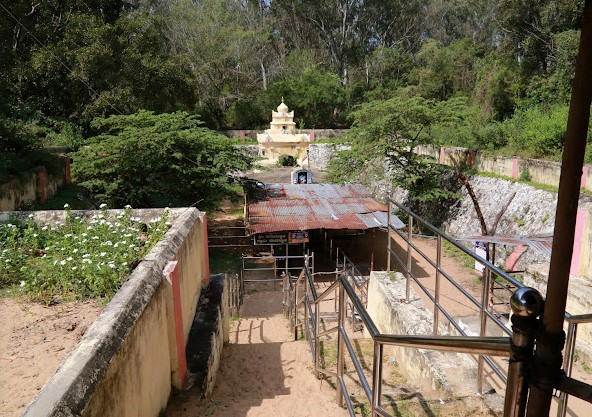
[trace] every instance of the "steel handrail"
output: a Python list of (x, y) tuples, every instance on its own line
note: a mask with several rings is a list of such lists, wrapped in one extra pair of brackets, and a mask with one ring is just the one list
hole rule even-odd
[(480, 263), (484, 265), (489, 269), (513, 284), (514, 285), (519, 288), (524, 287), (524, 285), (490, 262), (476, 255), (465, 247), (457, 242), (451, 237), (436, 227), (432, 225), (420, 216), (416, 214), (397, 202), (389, 198), (389, 201), (394, 204), (400, 209), (409, 215), (419, 220), (429, 229), (436, 234), (441, 236), (454, 246)]

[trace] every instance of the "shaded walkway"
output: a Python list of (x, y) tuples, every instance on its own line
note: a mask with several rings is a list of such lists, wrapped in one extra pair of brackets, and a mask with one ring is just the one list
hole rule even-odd
[(348, 416), (347, 411), (338, 407), (335, 400), (335, 391), (324, 381), (319, 380), (313, 375), (311, 355), (306, 341), (295, 341), (282, 312), (282, 291), (262, 291), (246, 295), (241, 312), (242, 317), (231, 325), (230, 344), (224, 348), (214, 390), (211, 399), (202, 399), (192, 391), (173, 397), (166, 410), (167, 417), (191, 417), (200, 416), (243, 417), (266, 416), (297, 417), (325, 415), (330, 416)]

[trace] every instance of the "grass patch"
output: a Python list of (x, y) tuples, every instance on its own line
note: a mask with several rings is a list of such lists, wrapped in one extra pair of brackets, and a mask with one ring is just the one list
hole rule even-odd
[(470, 269), (474, 269), (475, 259), (470, 256), (449, 242), (443, 239), (442, 241), (444, 254), (455, 259), (461, 263), (463, 267)]

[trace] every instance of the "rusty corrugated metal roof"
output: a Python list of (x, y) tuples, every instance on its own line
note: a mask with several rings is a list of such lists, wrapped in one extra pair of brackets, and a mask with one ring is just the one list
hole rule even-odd
[[(270, 232), (291, 230), (332, 229), (365, 229), (375, 227), (386, 227), (386, 216), (387, 206), (375, 200), (369, 192), (362, 186), (358, 184), (339, 185), (335, 184), (267, 184), (262, 198), (249, 204), (248, 212), (249, 216), (249, 229), (252, 234)], [(392, 222), (397, 223), (394, 215)]]
[(462, 241), (477, 242), (475, 241), (517, 246), (520, 245), (526, 245), (528, 246), (537, 252), (546, 255), (551, 255), (553, 236), (552, 234), (537, 234), (539, 235), (521, 236), (507, 236), (503, 235), (485, 236), (474, 236), (457, 238), (457, 240)]

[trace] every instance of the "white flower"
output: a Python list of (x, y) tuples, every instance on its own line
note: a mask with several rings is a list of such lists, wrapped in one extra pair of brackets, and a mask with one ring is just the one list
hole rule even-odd
[(81, 261), (84, 263), (92, 264), (92, 260), (90, 259), (89, 259), (86, 258)]
[(70, 207), (71, 206), (67, 203), (64, 204), (64, 209), (66, 209)]
[(61, 262), (60, 260), (60, 263), (62, 266), (66, 264), (68, 262), (66, 260), (62, 260)]
[(25, 281), (21, 281), (20, 283), (20, 287), (24, 287), (25, 285)]
[(72, 253), (77, 253), (78, 251), (78, 249), (76, 248), (74, 249), (73, 249)]
[(131, 209), (132, 207), (132, 206), (128, 204), (129, 205), (125, 205), (124, 208), (127, 209)]
[(33, 218), (35, 216), (33, 214), (29, 214), (28, 216), (29, 218)]
[(106, 254), (106, 252), (101, 252), (100, 255), (102, 257), (104, 257)]
[(48, 246), (44, 248), (45, 251), (50, 250), (50, 246)]
[(74, 259), (72, 257), (68, 257), (67, 260), (67, 261), (71, 261)]
[(81, 236), (84, 237), (88, 236), (88, 234), (86, 233), (82, 233)]
[(73, 271), (77, 269), (77, 267), (75, 266), (71, 268)]
[(107, 204), (103, 203), (101, 204), (100, 204), (99, 208), (102, 209), (107, 207)]
[(46, 225), (42, 227), (43, 232), (44, 231), (48, 229), (48, 226)]

